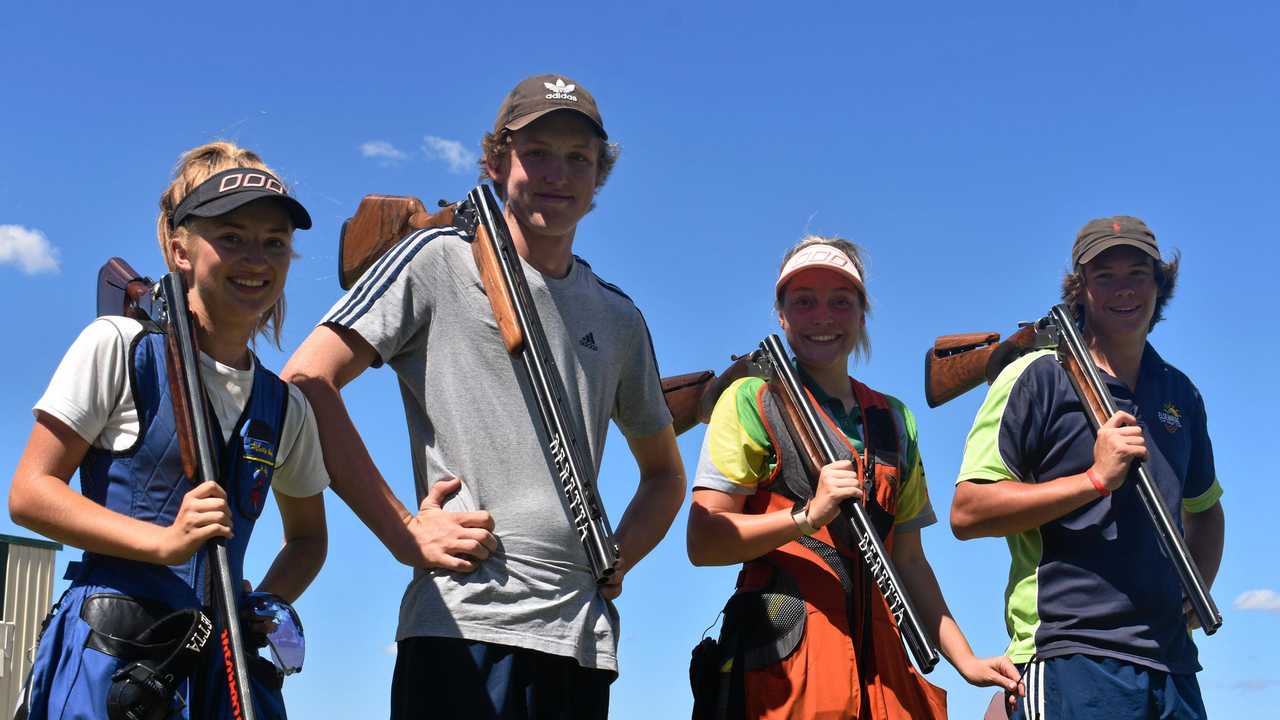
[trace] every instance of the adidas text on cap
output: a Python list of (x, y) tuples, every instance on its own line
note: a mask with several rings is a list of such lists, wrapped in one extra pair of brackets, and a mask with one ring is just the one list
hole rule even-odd
[(558, 110), (571, 110), (581, 113), (589, 120), (600, 138), (608, 140), (600, 112), (592, 95), (577, 83), (560, 75), (546, 74), (533, 76), (523, 80), (509, 92), (499, 109), (494, 128), (495, 133), (505, 130), (519, 130), (545, 115)]

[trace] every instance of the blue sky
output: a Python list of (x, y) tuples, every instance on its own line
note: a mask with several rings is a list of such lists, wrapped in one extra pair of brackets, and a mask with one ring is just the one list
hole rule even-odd
[[(3, 360), (0, 466), (14, 467), (31, 426), (30, 410), (65, 348), (93, 315), (95, 271), (112, 254), (153, 275), (162, 269), (153, 234), (156, 201), (181, 150), (225, 137), (260, 151), (310, 208), (316, 227), (298, 234), (283, 352), (262, 347), (263, 360), (277, 370), (336, 297), (337, 229), (367, 192), (458, 199), (474, 181), (473, 157), (504, 93), (525, 74), (561, 72), (593, 91), (623, 156), (575, 244), (602, 277), (624, 288), (645, 312), (664, 374), (720, 367), (776, 329), (769, 293), (781, 253), (805, 232), (844, 234), (869, 250), (873, 356), (853, 373), (916, 409), (933, 502), (944, 516), (979, 392), (932, 411), (923, 402), (921, 356), (936, 334), (975, 330), (1008, 331), (1052, 305), (1075, 231), (1089, 218), (1120, 213), (1140, 215), (1184, 262), (1177, 296), (1151, 339), (1164, 356), (1192, 376), (1206, 398), (1228, 524), (1225, 562), (1213, 592), (1226, 617), (1220, 633), (1201, 641), (1204, 696), (1216, 717), (1244, 715), (1280, 700), (1280, 573), (1274, 554), (1277, 461), (1264, 449), (1279, 400), (1274, 331), (1280, 107), (1278, 10), (1265, 3), (1122, 2), (1080, 3), (472, 4), (427, 9), (421, 3), (310, 3), (304, 12), (270, 5), (20, 3), (6, 9), (0, 34), (0, 301), (9, 308), (14, 348)], [(386, 713), (396, 614), (409, 569), (397, 565), (340, 501), (328, 496), (331, 547), (327, 566), (298, 605), (309, 635), (307, 670), (285, 685), (294, 717), (378, 718)], [(613, 688), (613, 718), (687, 718), (689, 652), (730, 593), (734, 569), (693, 569), (685, 558), (683, 511), (665, 541), (629, 577), (623, 599), (622, 675)], [(998, 539), (958, 543), (943, 523), (924, 532), (925, 545), (952, 608), (979, 654), (998, 653), (1006, 643), (1000, 610), (1008, 552)], [(408, 505), (412, 503), (409, 455), (394, 376), (369, 371), (344, 396), (384, 474)], [(599, 483), (615, 520), (635, 487), (635, 471), (621, 436), (611, 435)], [(988, 698), (944, 666), (930, 677), (949, 691), (954, 717), (977, 717)], [(257, 531), (247, 567), (260, 574), (274, 553), (279, 521), (265, 520)], [(687, 468), (693, 470), (702, 430), (680, 439)], [(0, 532), (24, 532), (2, 516)]]

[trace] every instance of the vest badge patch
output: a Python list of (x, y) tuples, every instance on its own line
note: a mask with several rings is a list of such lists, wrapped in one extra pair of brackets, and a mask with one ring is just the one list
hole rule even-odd
[(243, 449), (243, 459), (249, 469), (249, 484), (247, 496), (248, 507), (244, 507), (245, 493), (241, 491), (242, 512), (252, 518), (256, 518), (264, 507), (275, 464), (276, 448), (274, 444), (254, 435), (267, 434), (264, 427), (258, 427), (259, 421), (250, 422), (249, 432), (244, 436)]
[(244, 447), (244, 459), (253, 462), (265, 465), (271, 467), (275, 467), (275, 448), (273, 444), (265, 440), (249, 436), (245, 438)]

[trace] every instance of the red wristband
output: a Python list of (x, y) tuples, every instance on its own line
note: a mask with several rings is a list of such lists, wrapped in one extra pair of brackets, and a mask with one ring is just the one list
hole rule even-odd
[(1085, 471), (1087, 476), (1094, 488), (1099, 494), (1099, 495), (1104, 497), (1110, 495), (1111, 492), (1095, 475), (1091, 467)]

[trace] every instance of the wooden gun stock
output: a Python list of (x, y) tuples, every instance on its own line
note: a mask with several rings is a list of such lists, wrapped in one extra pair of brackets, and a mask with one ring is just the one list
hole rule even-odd
[(434, 213), (428, 212), (420, 199), (415, 197), (370, 194), (362, 199), (355, 214), (343, 223), (339, 240), (339, 283), (343, 290), (349, 289), (369, 267), (406, 236), (415, 230), (452, 225), (456, 205), (447, 205)]
[(715, 372), (703, 371), (661, 378), (661, 385), (664, 397), (673, 419), (673, 428), (676, 435), (680, 435), (699, 423), (699, 409), (703, 396), (709, 385), (716, 377)]
[(999, 333), (989, 332), (940, 336), (926, 353), (925, 362), (925, 396), (929, 407), (936, 407), (949, 401), (975, 387), (985, 379), (987, 360), (994, 351), (1000, 338)]
[(97, 304), (97, 316), (113, 315), (130, 317), (144, 322), (150, 320), (148, 308), (154, 284), (152, 280), (140, 275), (124, 260), (118, 257), (111, 257), (101, 268), (98, 275)]
[(475, 239), (471, 244), (473, 256), (507, 351), (513, 354), (519, 352), (525, 341), (514, 305), (512, 289), (504, 277), (498, 255), (498, 250), (494, 240), (482, 223), (478, 223), (475, 229)]
[(662, 378), (662, 388), (673, 418), (673, 425), (677, 436), (700, 423), (709, 423), (716, 403), (721, 395), (734, 381), (747, 376), (763, 377), (766, 371), (753, 361), (753, 353), (730, 357), (733, 362), (718, 375), (713, 370)]
[(181, 351), (173, 335), (169, 333), (166, 337), (166, 364), (168, 384), (173, 407), (175, 431), (179, 447), (183, 474), (192, 481), (193, 486), (200, 483), (202, 477), (199, 462), (198, 449), (194, 440), (195, 432), (191, 399), (193, 392), (199, 392), (202, 388), (188, 388), (184, 381), (185, 371), (181, 358)]
[(999, 334), (992, 332), (970, 333), (940, 336), (925, 354), (925, 397), (930, 408), (937, 407), (969, 391), (983, 382), (992, 383), (1005, 366), (1022, 355), (1038, 347), (1040, 336), (1034, 324), (1027, 324), (1001, 343)]

